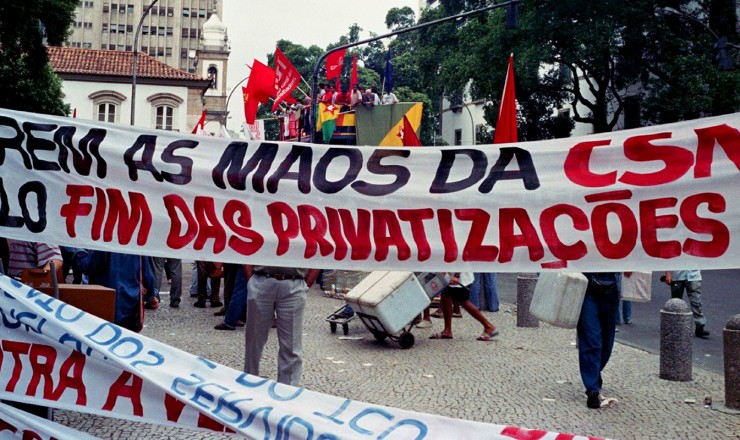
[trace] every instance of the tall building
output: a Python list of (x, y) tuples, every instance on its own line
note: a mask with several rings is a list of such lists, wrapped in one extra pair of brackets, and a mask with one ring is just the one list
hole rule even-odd
[[(195, 74), (198, 66), (197, 52), (204, 23), (214, 14), (222, 16), (223, 0), (158, 0), (143, 21), (138, 43), (141, 51), (170, 66)], [(154, 0), (81, 0), (77, 6), (76, 17), (68, 42), (71, 47), (123, 51), (132, 51), (137, 27), (145, 10)]]

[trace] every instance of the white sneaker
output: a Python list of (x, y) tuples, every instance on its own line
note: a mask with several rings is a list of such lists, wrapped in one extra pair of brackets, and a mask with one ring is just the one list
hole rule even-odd
[(432, 322), (428, 320), (422, 320), (421, 322), (416, 325), (416, 327), (421, 329), (430, 328), (433, 326)]

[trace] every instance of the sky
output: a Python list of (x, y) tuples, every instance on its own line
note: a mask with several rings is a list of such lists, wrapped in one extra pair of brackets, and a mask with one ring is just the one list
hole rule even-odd
[[(246, 64), (251, 65), (254, 58), (266, 64), (268, 54), (274, 53), (276, 42), (282, 38), (307, 47), (315, 44), (322, 48), (338, 40), (341, 35), (347, 34), (351, 25), (357, 23), (362, 30), (360, 38), (368, 38), (370, 32), (381, 34), (389, 32), (385, 25), (385, 17), (388, 10), (395, 7), (411, 7), (418, 16), (418, 0), (239, 0), (224, 0), (222, 22), (226, 25), (231, 47), (227, 76), (228, 94), (242, 80), (250, 74)], [(230, 118), (227, 125), (230, 130), (240, 130), (243, 119), (243, 106), (239, 90), (233, 92), (229, 104)]]

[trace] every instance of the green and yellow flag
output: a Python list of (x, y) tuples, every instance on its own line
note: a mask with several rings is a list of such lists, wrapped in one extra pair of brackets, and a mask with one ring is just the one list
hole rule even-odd
[(318, 110), (316, 130), (322, 132), (323, 141), (326, 143), (330, 142), (336, 126), (336, 120), (339, 114), (340, 106), (331, 104), (327, 104), (320, 102), (318, 108)]

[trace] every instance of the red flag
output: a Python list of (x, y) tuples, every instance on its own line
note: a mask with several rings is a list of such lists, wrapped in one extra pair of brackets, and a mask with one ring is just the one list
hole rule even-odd
[(400, 128), (398, 136), (401, 138), (403, 146), (422, 146), (422, 144), (415, 132), (411, 124), (406, 115), (403, 115), (403, 124)]
[(350, 80), (349, 89), (350, 93), (354, 90), (354, 86), (360, 83), (358, 82), (357, 69), (356, 56), (357, 55), (353, 54), (352, 61), (352, 70)]
[(515, 95), (514, 73), (513, 60), (513, 54), (509, 57), (507, 74), (496, 127), (493, 143), (506, 143), (517, 142), (517, 119)]
[(267, 102), (271, 96), (274, 96), (275, 88), (275, 71), (257, 60), (254, 60), (250, 76), (246, 88), (243, 88), (245, 107), (245, 117), (248, 124), (253, 124), (256, 117), (258, 104)]
[(335, 82), (335, 89), (337, 93), (341, 95), (341, 85), (340, 78), (341, 77), (337, 76)]
[(301, 75), (279, 48), (275, 49), (275, 76), (274, 93), (275, 99), (273, 104), (272, 111), (277, 110), (280, 102), (283, 100), (293, 104), (296, 100), (292, 97), (291, 93), (298, 85), (300, 81)]
[(206, 118), (207, 110), (203, 110), (203, 111), (200, 118), (194, 127), (192, 131), (192, 134), (198, 134), (202, 131), (204, 131), (205, 120)]
[(326, 67), (326, 79), (330, 80), (341, 75), (343, 64), (344, 56), (347, 49), (343, 49), (331, 53), (327, 56)]
[(77, 110), (78, 109), (74, 108), (72, 117), (75, 118), (77, 117)]

